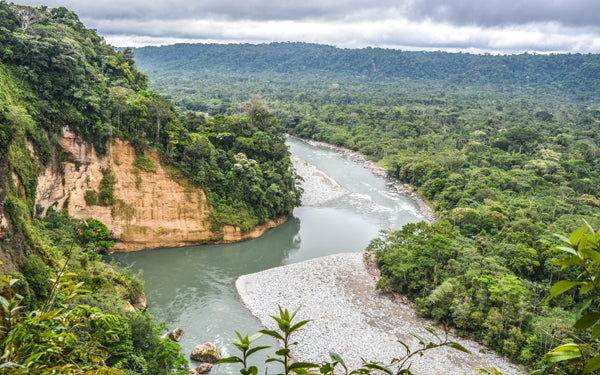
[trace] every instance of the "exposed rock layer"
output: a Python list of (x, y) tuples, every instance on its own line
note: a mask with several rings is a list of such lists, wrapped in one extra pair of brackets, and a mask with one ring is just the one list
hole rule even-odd
[[(204, 191), (180, 176), (175, 178), (169, 168), (161, 165), (159, 155), (147, 149), (145, 157), (153, 161), (155, 171), (146, 171), (134, 166), (135, 150), (129, 142), (115, 139), (109, 144), (107, 155), (99, 158), (92, 145), (83, 141), (65, 127), (60, 142), (63, 151), (62, 163), (57, 158), (39, 175), (36, 202), (39, 211), (44, 214), (48, 208), (65, 209), (75, 218), (95, 218), (105, 223), (117, 239), (115, 251), (133, 251), (163, 247), (170, 247), (214, 243), (235, 242), (258, 237), (267, 230), (284, 222), (286, 218), (268, 222), (244, 233), (238, 227), (226, 226), (216, 232), (211, 231), (209, 216), (210, 209)], [(99, 192), (103, 169), (111, 171), (115, 178), (114, 191), (115, 204), (110, 206), (88, 205), (85, 199), (86, 191)]]

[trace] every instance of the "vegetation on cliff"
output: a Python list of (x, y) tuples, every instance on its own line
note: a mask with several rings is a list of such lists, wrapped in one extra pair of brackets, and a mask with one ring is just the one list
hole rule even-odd
[[(153, 168), (143, 156), (144, 148), (153, 148), (161, 154), (163, 161), (204, 189), (212, 207), (212, 223), (216, 230), (226, 224), (241, 226), (244, 230), (266, 221), (288, 215), (299, 202), (300, 196), (280, 126), (261, 100), (251, 100), (239, 115), (210, 118), (194, 113), (180, 114), (166, 98), (147, 90), (147, 77), (136, 69), (131, 50), (117, 51), (92, 30), (86, 29), (75, 14), (64, 8), (33, 8), (0, 1), (0, 258), (2, 262), (2, 285), (0, 301), (0, 368), (7, 373), (85, 373), (89, 372), (154, 374), (187, 369), (187, 364), (175, 342), (158, 339), (158, 333), (164, 328), (154, 322), (151, 313), (143, 308), (131, 311), (144, 290), (141, 281), (129, 272), (120, 272), (100, 261), (101, 255), (113, 245), (107, 227), (95, 219), (76, 220), (57, 210), (49, 209), (46, 217), (41, 217), (35, 203), (38, 174), (54, 160), (60, 172), (64, 156), (58, 141), (64, 128), (81, 136), (101, 155), (107, 152), (107, 142), (115, 136), (129, 140), (139, 153), (136, 167), (148, 171)], [(92, 204), (113, 205), (114, 176), (107, 170), (98, 192), (91, 191), (85, 196)]]
[[(572, 290), (544, 304), (550, 287), (561, 275), (553, 263), (562, 254), (550, 248), (558, 242), (552, 233), (567, 233), (583, 225), (583, 218), (594, 228), (600, 227), (600, 113), (597, 89), (589, 85), (600, 77), (600, 55), (531, 55), (501, 56), (395, 51), (377, 49), (345, 50), (327, 46), (285, 43), (265, 45), (186, 45), (138, 48), (139, 64), (152, 73), (151, 86), (172, 97), (181, 106), (217, 113), (231, 113), (247, 91), (263, 95), (289, 133), (357, 150), (386, 167), (390, 175), (414, 187), (436, 212), (439, 223), (408, 225), (402, 231), (385, 233), (371, 244), (383, 274), (381, 286), (406, 293), (415, 303), (420, 314), (448, 323), (463, 333), (477, 338), (511, 358), (549, 372), (553, 366), (541, 360), (545, 353), (561, 341), (577, 334), (570, 324), (584, 306), (584, 300)], [(197, 64), (198, 56), (210, 57), (207, 64)]]

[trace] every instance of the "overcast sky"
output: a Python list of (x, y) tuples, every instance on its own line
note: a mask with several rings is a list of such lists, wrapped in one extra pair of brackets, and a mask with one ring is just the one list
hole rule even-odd
[(563, 52), (600, 53), (600, 0), (41, 0), (12, 0), (18, 4), (55, 7), (64, 6), (76, 12), (87, 27), (95, 29), (110, 43), (119, 47), (168, 44), (180, 42), (257, 43), (279, 41), (299, 41), (326, 44), (349, 48), (370, 46), (411, 50), (436, 50), (503, 53), (540, 52)]

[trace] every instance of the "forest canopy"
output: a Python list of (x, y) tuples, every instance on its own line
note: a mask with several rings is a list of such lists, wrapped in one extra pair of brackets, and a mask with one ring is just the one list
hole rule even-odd
[(410, 52), (367, 48), (354, 50), (302, 43), (276, 43), (265, 45), (179, 45), (136, 49), (139, 64), (151, 74), (150, 86), (172, 98), (179, 107), (207, 112), (212, 115), (235, 112), (248, 91), (264, 97), (287, 132), (359, 151), (386, 168), (389, 175), (411, 186), (434, 210), (439, 222), (411, 224), (398, 231), (385, 232), (370, 244), (382, 273), (380, 287), (408, 294), (420, 314), (451, 325), (460, 333), (474, 337), (512, 359), (550, 373), (556, 364), (543, 361), (544, 354), (564, 340), (575, 340), (580, 334), (571, 327), (577, 317), (587, 311), (598, 311), (575, 292), (566, 293), (548, 303), (544, 302), (551, 285), (561, 278), (576, 278), (571, 272), (564, 273), (555, 265), (562, 253), (550, 249), (558, 243), (554, 233), (568, 233), (588, 223), (593, 228), (600, 229), (600, 101), (596, 85), (600, 76), (600, 55), (478, 55), (437, 52)]

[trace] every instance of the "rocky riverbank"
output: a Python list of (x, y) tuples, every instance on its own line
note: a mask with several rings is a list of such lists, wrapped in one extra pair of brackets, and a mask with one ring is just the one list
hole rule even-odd
[(289, 135), (289, 136), (315, 146), (323, 147), (337, 152), (347, 156), (360, 163), (374, 174), (386, 180), (387, 184), (390, 189), (411, 199), (417, 204), (421, 213), (428, 221), (432, 223), (437, 221), (431, 208), (415, 193), (410, 185), (402, 183), (396, 179), (389, 176), (384, 168), (378, 166), (372, 161), (367, 159), (361, 154), (348, 149), (323, 142), (315, 141), (296, 137)]
[(301, 185), (303, 190), (302, 201), (302, 206), (317, 206), (350, 193), (350, 191), (342, 186), (326, 174), (313, 165), (296, 156), (292, 156), (292, 161), (297, 174), (303, 178)]
[[(433, 340), (425, 329), (431, 322), (417, 317), (410, 305), (401, 301), (390, 294), (375, 290), (376, 277), (368, 272), (363, 257), (365, 253), (343, 253), (271, 269), (239, 277), (236, 282), (236, 288), (244, 304), (268, 329), (276, 329), (277, 325), (269, 315), (278, 315), (278, 305), (292, 310), (302, 305), (296, 320), (313, 319), (300, 330), (294, 338), (300, 344), (292, 349), (292, 356), (298, 360), (317, 362), (328, 360), (328, 351), (340, 354), (352, 369), (359, 367), (363, 358), (370, 361), (388, 361), (405, 353), (404, 349), (396, 340), (401, 340), (414, 349), (419, 349), (418, 341), (410, 334), (415, 333)], [(450, 340), (458, 342), (473, 353), (468, 354), (446, 347), (432, 349), (420, 357), (415, 355), (411, 369), (416, 374), (475, 374), (478, 367), (488, 369), (495, 367), (506, 375), (523, 374), (519, 367), (473, 341), (453, 336)]]

